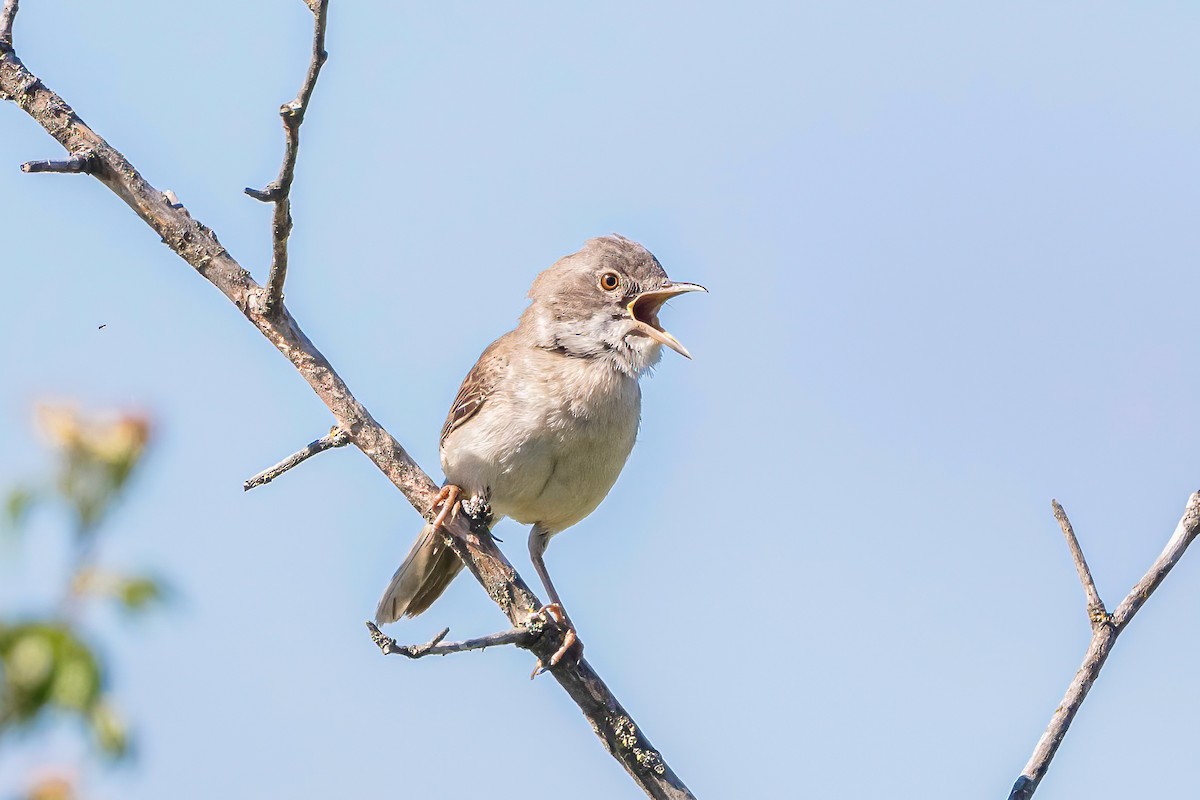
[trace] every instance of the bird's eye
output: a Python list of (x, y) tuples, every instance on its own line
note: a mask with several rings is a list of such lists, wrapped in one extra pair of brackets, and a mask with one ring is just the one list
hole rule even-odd
[(609, 271), (602, 274), (599, 280), (599, 284), (601, 288), (607, 291), (615, 290), (620, 284), (620, 279), (617, 273)]

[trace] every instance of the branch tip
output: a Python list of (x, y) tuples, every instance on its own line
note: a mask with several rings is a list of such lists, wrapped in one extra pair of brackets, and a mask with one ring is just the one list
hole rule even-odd
[(299, 129), (302, 124), (322, 66), (328, 57), (324, 45), (327, 23), (328, 0), (304, 0), (314, 15), (313, 44), (308, 70), (296, 98), (281, 105), (280, 112), (285, 133), (285, 153), (278, 177), (262, 191), (246, 189), (248, 195), (262, 202), (273, 202), (275, 206), (272, 224), (273, 247), (271, 264), (266, 287), (263, 309), (267, 315), (274, 314), (282, 304), (284, 286), (288, 264), (288, 240), (292, 227), (290, 208), (290, 193), (294, 178), (299, 146)]
[(279, 193), (279, 186), (272, 184), (268, 184), (265, 188), (261, 190), (248, 187), (244, 187), (244, 193), (252, 198), (261, 202), (274, 202)]
[(75, 174), (93, 174), (99, 170), (99, 164), (91, 150), (73, 154), (65, 160), (43, 160), (26, 162), (20, 165), (21, 172), (29, 174), (44, 173)]
[(1078, 576), (1085, 593), (1088, 618), (1093, 628), (1108, 624), (1109, 616), (1101, 599), (1082, 550), (1066, 512), (1057, 500), (1052, 500), (1053, 513), (1065, 538), (1077, 571)]
[(513, 644), (519, 647), (526, 647), (535, 637), (529, 630), (522, 628), (515, 628), (481, 637), (458, 642), (442, 643), (450, 629), (446, 627), (425, 644), (415, 645), (399, 645), (396, 640), (383, 634), (375, 624), (368, 621), (366, 624), (372, 640), (384, 655), (402, 655), (413, 660), (429, 655), (446, 655), (452, 653), (486, 649), (490, 647)]
[(309, 458), (324, 451), (344, 446), (350, 442), (349, 434), (338, 426), (334, 426), (326, 435), (310, 443), (300, 450), (244, 482), (242, 490), (247, 491), (270, 482), (285, 472), (293, 468)]

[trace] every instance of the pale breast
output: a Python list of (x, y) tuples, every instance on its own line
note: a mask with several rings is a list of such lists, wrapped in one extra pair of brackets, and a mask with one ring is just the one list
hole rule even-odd
[(463, 487), (470, 494), (487, 492), (494, 512), (526, 524), (539, 523), (552, 534), (578, 522), (596, 508), (614, 484), (635, 442), (640, 412), (640, 390), (636, 380), (594, 361), (533, 349), (512, 367), (523, 379), (513, 381), (511, 373), (504, 378), (505, 391), (495, 392), (473, 418), (447, 437), (442, 450), (443, 468), (448, 480)]

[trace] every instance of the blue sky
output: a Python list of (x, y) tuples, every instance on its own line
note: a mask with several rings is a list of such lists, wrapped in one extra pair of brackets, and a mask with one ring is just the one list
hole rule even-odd
[[(552, 546), (546, 557), (596, 668), (699, 797), (878, 797), (909, 785), (928, 798), (1006, 794), (1079, 663), (1089, 635), (1081, 591), (1048, 504), (1058, 497), (1072, 517), (1104, 598), (1112, 608), (1160, 551), (1199, 480), (1196, 333), (1200, 11), (1188, 3), (641, 4), (361, 4), (333, 1), (326, 67), (304, 126), (287, 304), (373, 414), (432, 472), (443, 414), (480, 349), (514, 323), (533, 275), (590, 236), (617, 231), (646, 243), (675, 278), (706, 284), (712, 294), (675, 301), (663, 318), (697, 358), (667, 357), (646, 386), (640, 443), (606, 503)], [(501, 650), (411, 663), (379, 657), (361, 627), (420, 525), (416, 514), (359, 453), (328, 453), (265, 488), (243, 495), (241, 481), (328, 429), (329, 414), (271, 346), (100, 184), (80, 176), (22, 176), (16, 164), (61, 152), (33, 122), (9, 104), (0, 109), (0, 228), (6, 289), (0, 296), (0, 420), (6, 433), (0, 477), (7, 484), (47, 467), (30, 425), (31, 404), (46, 397), (151, 410), (160, 435), (114, 525), (107, 559), (168, 574), (180, 597), (169, 613), (129, 629), (100, 614), (93, 622), (118, 665), (113, 688), (142, 739), (134, 767), (88, 775), (96, 797), (355, 796), (375, 790), (383, 773), (417, 796), (524, 796), (633, 797), (637, 793), (554, 683), (528, 680), (529, 655)], [(269, 261), (269, 209), (239, 194), (275, 176), (283, 142), (275, 109), (294, 95), (307, 61), (310, 21), (301, 2), (81, 4), (26, 2), (16, 22), (20, 57), (161, 189), (171, 189), (261, 281)], [(1182, 796), (1200, 780), (1191, 745), (1200, 698), (1194, 678), (1200, 564), (1187, 557), (1122, 638), (1038, 797)], [(402, 640), (490, 633), (504, 621), (475, 584), (461, 579), (427, 615), (391, 629)], [(38, 517), (24, 572), (0, 566), (0, 602), (30, 608), (53, 575), (55, 519)], [(74, 757), (78, 747), (68, 732), (0, 755), (0, 787), (31, 766)], [(523, 531), (507, 522), (498, 532), (517, 567), (528, 570)]]

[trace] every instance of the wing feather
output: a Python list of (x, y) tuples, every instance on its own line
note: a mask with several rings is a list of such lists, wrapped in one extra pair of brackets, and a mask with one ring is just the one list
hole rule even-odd
[(465, 378), (452, 405), (440, 435), (439, 444), (443, 447), (448, 436), (479, 412), (491, 394), (508, 362), (507, 356), (503, 355), (499, 346), (502, 340), (499, 340), (487, 348)]

